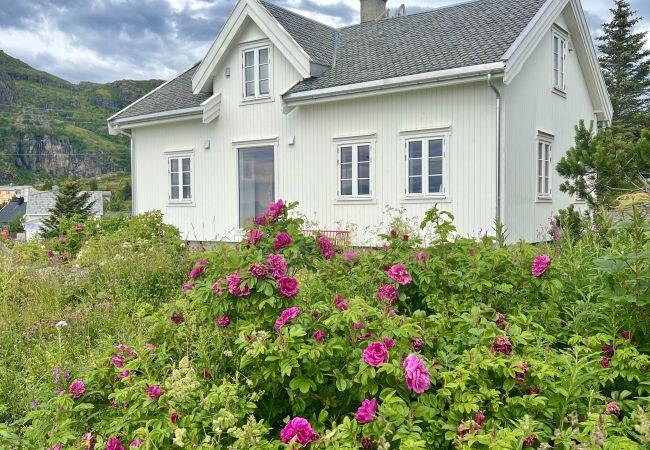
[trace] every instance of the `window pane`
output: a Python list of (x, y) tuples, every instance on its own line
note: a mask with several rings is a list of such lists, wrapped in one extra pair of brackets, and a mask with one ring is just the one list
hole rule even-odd
[(250, 67), (254, 65), (254, 53), (253, 51), (249, 51), (244, 53), (244, 61), (245, 67)]
[(259, 66), (259, 79), (262, 80), (267, 80), (269, 77), (269, 68), (268, 64), (264, 64)]
[(442, 183), (443, 177), (441, 176), (429, 176), (429, 181), (428, 192), (431, 193), (441, 193), (442, 191)]
[(537, 188), (538, 194), (542, 194), (543, 192), (543, 179), (540, 175), (538, 178), (538, 184)]
[(171, 172), (178, 172), (179, 165), (178, 163), (178, 159), (171, 159), (170, 162), (170, 168)]
[(255, 96), (255, 93), (254, 82), (250, 82), (246, 83), (246, 97)]
[(190, 158), (183, 158), (182, 163), (182, 168), (184, 172), (190, 171)]
[(359, 163), (358, 165), (358, 169), (357, 174), (358, 178), (370, 178), (370, 166), (369, 162), (364, 162), (366, 163)]
[(340, 151), (341, 155), (341, 163), (347, 163), (352, 162), (352, 147), (341, 147)]
[(183, 185), (190, 185), (190, 172), (183, 172), (182, 181), (183, 181)]
[(260, 83), (260, 94), (263, 95), (267, 94), (270, 92), (269, 87), (269, 80), (261, 80)]
[(420, 141), (412, 141), (410, 142), (409, 143), (409, 158), (421, 158), (422, 156), (422, 142)]
[(358, 195), (369, 195), (369, 179), (359, 179), (358, 182)]
[(409, 176), (418, 176), (422, 175), (422, 160), (420, 159), (411, 159), (413, 160), (409, 160)]
[(258, 59), (259, 57), (259, 63), (260, 65), (269, 63), (268, 62), (268, 54), (269, 50), (266, 48), (259, 50)]
[(179, 187), (177, 186), (172, 186), (171, 191), (171, 199), (179, 199)]
[(267, 147), (259, 147), (239, 149), (239, 168), (239, 208), (240, 226), (245, 226), (251, 223), (255, 218), (260, 216), (267, 209), (270, 202), (274, 201), (275, 196), (274, 185), (274, 151), (272, 146)]
[(183, 199), (191, 199), (191, 187), (189, 186), (183, 186)]
[(352, 169), (352, 165), (351, 163), (347, 163), (345, 164), (341, 164), (341, 179), (352, 179), (352, 173), (353, 173)]
[(179, 174), (177, 173), (171, 173), (171, 185), (174, 186), (178, 186), (179, 184)]
[(352, 195), (352, 181), (350, 180), (343, 180), (345, 181), (341, 181), (341, 195)]
[(545, 194), (549, 194), (550, 193), (549, 178), (547, 175), (544, 179), (544, 192)]
[(544, 176), (543, 175), (543, 162), (540, 158), (540, 160), (538, 160), (538, 166), (537, 173), (538, 177)]
[(443, 140), (439, 139), (434, 139), (436, 140), (430, 140), (428, 141), (429, 151), (429, 157), (442, 157), (443, 155)]
[(442, 175), (443, 171), (442, 164), (442, 158), (432, 158), (430, 159), (429, 160), (429, 175)]
[(252, 67), (249, 67), (245, 68), (245, 80), (246, 82), (250, 82), (254, 80), (254, 68)]
[(358, 146), (358, 158), (357, 158), (359, 162), (369, 161), (370, 159), (370, 146), (366, 145), (360, 145), (362, 146)]
[(422, 177), (409, 177), (409, 193), (422, 193)]

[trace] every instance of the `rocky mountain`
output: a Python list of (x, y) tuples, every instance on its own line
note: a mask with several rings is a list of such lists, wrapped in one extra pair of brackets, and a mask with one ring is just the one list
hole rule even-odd
[(161, 84), (162, 80), (122, 80), (104, 84), (85, 82), (74, 84), (45, 72), (37, 70), (0, 50), (0, 184), (13, 183), (17, 184), (51, 180), (71, 175), (78, 177), (90, 177), (129, 169), (129, 143), (126, 137), (108, 135), (105, 119)]

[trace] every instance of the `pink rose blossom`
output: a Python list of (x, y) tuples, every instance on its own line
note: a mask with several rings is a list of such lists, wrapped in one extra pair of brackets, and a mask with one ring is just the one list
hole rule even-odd
[(344, 311), (348, 309), (347, 303), (345, 301), (340, 295), (338, 295), (334, 298), (334, 302), (339, 310), (342, 311)]
[(229, 316), (227, 315), (223, 315), (215, 320), (216, 325), (221, 328), (225, 328), (229, 325), (231, 321)]
[(136, 448), (141, 446), (141, 441), (137, 439), (130, 443), (130, 447), (136, 447)]
[(177, 313), (173, 313), (171, 317), (171, 319), (172, 323), (178, 325), (183, 323), (185, 319), (184, 319), (183, 315)]
[(606, 358), (604, 358), (600, 360), (601, 367), (606, 368), (608, 368), (610, 365), (610, 360)]
[(470, 256), (473, 257), (475, 256), (475, 249), (472, 247), (470, 247), (468, 251)]
[(607, 356), (611, 357), (612, 356), (615, 354), (615, 350), (613, 345), (608, 344), (604, 344), (601, 346), (601, 350), (604, 355)]
[(155, 348), (155, 347), (152, 343), (149, 343), (145, 344), (145, 347), (150, 350), (154, 350)]
[(178, 414), (175, 410), (170, 416), (170, 421), (175, 424), (176, 423), (177, 423), (179, 415)]
[(255, 219), (255, 223), (258, 224), (263, 225), (270, 222), (276, 222), (280, 214), (284, 211), (285, 207), (284, 203), (281, 198), (277, 202), (273, 202), (269, 203), (267, 211), (265, 212), (259, 217)]
[(621, 411), (621, 409), (619, 405), (618, 405), (616, 401), (613, 400), (607, 403), (606, 404), (606, 408), (604, 412), (605, 415), (620, 415)]
[(418, 261), (423, 261), (427, 258), (425, 253), (423, 252), (418, 252), (420, 253), (416, 254), (415, 259)]
[(128, 370), (124, 370), (115, 378), (115, 382), (121, 381), (122, 380), (126, 378), (130, 375), (130, 371)]
[(300, 309), (297, 307), (291, 307), (284, 310), (278, 318), (275, 323), (275, 329), (279, 332), (281, 328), (285, 325), (290, 322), (300, 314)]
[(192, 290), (195, 286), (197, 284), (193, 281), (192, 281), (184, 284), (182, 289), (184, 293), (185, 292), (188, 292)]
[(469, 420), (465, 421), (461, 421), (457, 429), (457, 434), (460, 438), (464, 440), (465, 436), (468, 434), (473, 434), (481, 430), (481, 426), (473, 420)]
[(265, 266), (261, 265), (251, 264), (248, 269), (248, 272), (252, 275), (257, 279), (262, 279), (266, 277), (267, 275), (267, 270)]
[(363, 351), (363, 360), (369, 365), (373, 367), (377, 367), (388, 360), (388, 351), (383, 342), (373, 342)]
[(324, 338), (325, 334), (323, 330), (317, 330), (317, 331), (313, 333), (313, 338), (318, 342), (322, 342)]
[(324, 236), (321, 236), (321, 237), (317, 239), (321, 249), (321, 252), (324, 258), (329, 260), (330, 259), (334, 256), (334, 248), (331, 242), (328, 237)]
[(297, 294), (299, 289), (299, 285), (298, 281), (294, 278), (290, 277), (283, 277), (278, 280), (278, 286), (279, 292), (281, 296), (289, 298), (293, 297)]
[(263, 235), (262, 231), (258, 229), (253, 229), (248, 232), (246, 239), (247, 244), (252, 245), (257, 244), (261, 239)]
[(190, 272), (189, 276), (191, 279), (196, 278), (200, 275), (206, 270), (208, 263), (206, 260), (202, 259), (202, 260), (197, 261)]
[(619, 333), (619, 336), (624, 339), (629, 340), (631, 339), (631, 336), (629, 332), (627, 331), (621, 331), (623, 332)]
[(398, 297), (398, 292), (392, 284), (387, 284), (379, 287), (376, 295), (378, 300), (387, 300), (391, 302), (395, 302)]
[(551, 258), (546, 255), (536, 255), (534, 261), (532, 268), (532, 275), (535, 277), (541, 277), (546, 271), (551, 262)]
[(362, 329), (364, 325), (363, 321), (355, 324), (355, 329), (358, 330)]
[(113, 355), (111, 359), (112, 364), (117, 368), (119, 368), (123, 367), (124, 363), (124, 360), (122, 356), (120, 355)]
[(147, 395), (151, 400), (156, 400), (160, 398), (164, 393), (164, 392), (159, 386), (155, 385), (151, 386), (148, 390)]
[(80, 380), (76, 380), (71, 383), (69, 387), (68, 392), (73, 395), (73, 399), (76, 400), (82, 396), (85, 392), (85, 386), (84, 382)]
[(493, 352), (497, 353), (501, 353), (505, 355), (512, 355), (512, 345), (509, 338), (506, 336), (504, 337), (498, 336), (493, 343), (491, 348)]
[(278, 251), (286, 247), (291, 244), (292, 244), (293, 241), (287, 232), (281, 232), (275, 237), (274, 246), (274, 251)]
[(406, 373), (405, 378), (407, 386), (409, 389), (418, 394), (424, 393), (430, 386), (430, 382), (429, 373), (425, 365), (425, 360), (418, 358), (418, 356), (414, 354), (410, 354), (403, 362), (403, 367)]
[(538, 439), (538, 436), (535, 434), (531, 434), (524, 440), (523, 445), (525, 447), (532, 447), (537, 439)]
[(270, 272), (273, 277), (277, 279), (282, 277), (286, 275), (287, 271), (287, 265), (283, 255), (269, 254), (267, 257), (267, 264)]
[(228, 291), (233, 295), (239, 297), (244, 297), (250, 295), (250, 287), (245, 285), (241, 288), (245, 281), (239, 277), (239, 270), (237, 273), (231, 274), (226, 277), (227, 279)]
[(75, 230), (78, 232), (82, 232), (84, 229), (83, 225), (79, 223), (77, 223), (75, 227)]
[(82, 448), (89, 450), (93, 449), (95, 444), (92, 432), (87, 432), (82, 436), (81, 443)]
[(361, 405), (356, 412), (355, 417), (358, 423), (362, 424), (366, 424), (372, 422), (376, 414), (377, 408), (377, 402), (376, 398), (369, 400), (364, 400)]
[(372, 438), (368, 437), (362, 439), (362, 448), (366, 450), (370, 449), (372, 445)]
[(124, 447), (121, 445), (120, 438), (113, 438), (109, 439), (106, 445), (106, 450), (124, 450)]
[(356, 258), (357, 256), (358, 255), (354, 252), (352, 251), (347, 253), (346, 253), (343, 258), (347, 260), (352, 260)]
[(310, 424), (306, 419), (299, 417), (295, 417), (287, 423), (285, 427), (281, 431), (280, 436), (283, 443), (288, 444), (295, 438), (295, 442), (304, 446), (315, 440), (318, 436), (313, 430)]
[(398, 264), (391, 267), (388, 271), (388, 276), (399, 284), (404, 285), (411, 283), (412, 279), (410, 275), (407, 271), (405, 266), (402, 264)]
[(387, 337), (383, 337), (383, 342), (387, 349), (393, 348), (395, 345), (395, 341), (392, 339)]
[(503, 329), (504, 319), (505, 321), (505, 316), (501, 313), (497, 313), (497, 319), (495, 323), (498, 329)]
[(424, 342), (422, 338), (417, 338), (412, 341), (412, 345), (411, 345), (414, 351), (419, 352), (421, 352), (424, 344)]
[(522, 363), (516, 367), (515, 374), (515, 379), (518, 381), (525, 381), (526, 375), (529, 371), (529, 368), (528, 363), (524, 362)]
[(475, 421), (480, 425), (484, 422), (485, 418), (485, 415), (480, 411), (475, 414)]

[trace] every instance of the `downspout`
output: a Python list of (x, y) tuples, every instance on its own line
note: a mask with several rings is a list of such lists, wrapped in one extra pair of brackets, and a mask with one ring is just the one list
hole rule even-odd
[(118, 125), (111, 125), (109, 121), (109, 135), (111, 131), (117, 134), (122, 134), (130, 139), (130, 151), (131, 173), (131, 191), (132, 189), (131, 197), (131, 201), (132, 205), (131, 210), (131, 214), (134, 214), (136, 204), (135, 203), (135, 173), (133, 149), (133, 139), (132, 135), (120, 129)]
[(492, 79), (492, 75), (490, 72), (487, 76), (487, 81), (490, 88), (492, 89), (496, 96), (496, 201), (495, 220), (501, 221), (501, 143), (502, 139), (501, 126), (501, 92), (494, 86)]

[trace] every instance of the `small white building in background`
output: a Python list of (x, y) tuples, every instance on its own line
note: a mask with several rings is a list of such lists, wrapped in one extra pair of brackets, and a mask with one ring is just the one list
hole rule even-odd
[(378, 224), (386, 221), (385, 208), (405, 209), (405, 216), (421, 218), (434, 204), (455, 214), (459, 234), (475, 236), (491, 230), (496, 216), (504, 222), (512, 240), (538, 241), (553, 214), (575, 201), (558, 190), (562, 180), (553, 168), (574, 141), (574, 127), (582, 120), (606, 125), (612, 118), (612, 109), (580, 0), (478, 0), (405, 16), (384, 15), (386, 0), (361, 0), (361, 24), (336, 29), (264, 1), (240, 0), (202, 61), (110, 118), (109, 132), (128, 134), (132, 140), (133, 213), (157, 209), (191, 241), (237, 240), (242, 228), (277, 198), (300, 202), (300, 211), (322, 229), (350, 229), (355, 244), (371, 243)]

